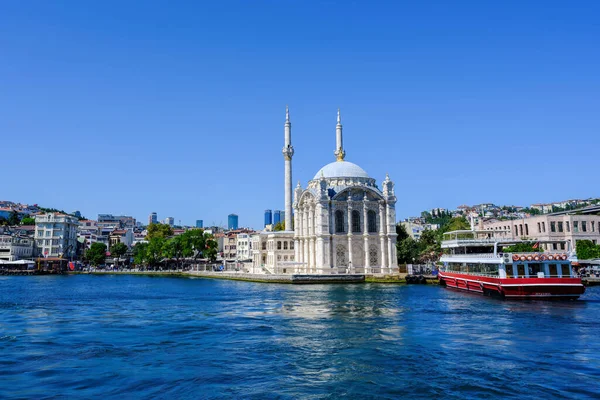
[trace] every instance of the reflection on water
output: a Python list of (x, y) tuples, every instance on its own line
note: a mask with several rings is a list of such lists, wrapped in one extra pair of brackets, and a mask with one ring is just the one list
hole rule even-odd
[(503, 301), (450, 291), (435, 286), (357, 285), (277, 285), (198, 279), (156, 278), (133, 276), (76, 276), (68, 277), (0, 277), (0, 397), (30, 398), (57, 395), (80, 397), (122, 397), (125, 393), (135, 397), (214, 398), (323, 398), (399, 398), (558, 397), (599, 397), (600, 391), (590, 383), (600, 378), (600, 288), (590, 288), (580, 302), (556, 303)]

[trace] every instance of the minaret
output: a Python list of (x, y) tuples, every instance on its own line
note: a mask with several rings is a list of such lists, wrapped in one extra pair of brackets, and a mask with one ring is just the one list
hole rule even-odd
[(345, 156), (345, 152), (343, 149), (342, 125), (341, 122), (340, 109), (338, 108), (337, 118), (336, 133), (336, 149), (334, 153), (337, 161), (343, 161)]
[(285, 231), (293, 231), (292, 216), (292, 159), (294, 152), (293, 146), (291, 144), (291, 124), (289, 116), (289, 109), (286, 105), (286, 119), (284, 127), (285, 137), (284, 146), (282, 152), (284, 157), (285, 169)]

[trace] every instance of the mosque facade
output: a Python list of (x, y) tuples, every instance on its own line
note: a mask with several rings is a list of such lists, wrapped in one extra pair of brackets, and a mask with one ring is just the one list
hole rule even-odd
[(341, 119), (338, 109), (336, 132), (336, 140), (335, 161), (322, 167), (308, 183), (307, 188), (302, 188), (299, 183), (294, 192), (294, 225), (295, 259), (309, 273), (324, 274), (341, 272), (387, 274), (398, 272), (396, 249), (396, 221), (394, 184), (387, 175), (380, 190), (373, 178), (359, 166), (346, 160), (346, 153), (344, 149)]
[(284, 145), (283, 150), (285, 174), (285, 231), (273, 232), (262, 232), (254, 238), (253, 272), (327, 274), (352, 273), (363, 274), (392, 274), (398, 272), (396, 249), (396, 221), (394, 184), (387, 175), (380, 189), (366, 171), (354, 163), (346, 161), (340, 111), (337, 115), (335, 161), (322, 167), (304, 189), (299, 183), (292, 192), (292, 158), (294, 154), (291, 137), (291, 120), (287, 108), (284, 129)]

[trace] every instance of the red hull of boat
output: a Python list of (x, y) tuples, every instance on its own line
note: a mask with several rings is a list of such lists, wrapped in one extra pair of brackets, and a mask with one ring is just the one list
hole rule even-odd
[(438, 272), (438, 279), (450, 288), (487, 295), (495, 295), (509, 299), (559, 299), (563, 300), (572, 299), (577, 299), (585, 292), (585, 288), (580, 278), (497, 278), (464, 274), (452, 272)]

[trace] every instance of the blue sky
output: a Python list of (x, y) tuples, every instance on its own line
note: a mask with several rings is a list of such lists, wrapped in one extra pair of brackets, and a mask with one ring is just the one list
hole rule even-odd
[(272, 1), (157, 1), (137, 2), (29, 1), (0, 3), (0, 132), (4, 172), (0, 189), (0, 198), (74, 210), (94, 219), (98, 213), (128, 214), (145, 221), (150, 211), (189, 225), (202, 218), (206, 224), (226, 224), (228, 213), (238, 213), (241, 225), (262, 228), (263, 209), (283, 209), (283, 129), (285, 104), (290, 106), (293, 127), (294, 179), (305, 185), (322, 166), (334, 160), (336, 109), (342, 109), (347, 160), (358, 164), (380, 183), (388, 172), (396, 184), (398, 220), (426, 209), (487, 202), (516, 205), (598, 196), (600, 126), (600, 3), (596, 1), (460, 2)]

